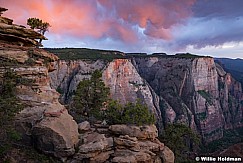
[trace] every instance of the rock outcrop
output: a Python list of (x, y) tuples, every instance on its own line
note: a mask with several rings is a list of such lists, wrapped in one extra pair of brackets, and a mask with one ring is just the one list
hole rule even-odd
[(232, 77), (231, 74), (225, 72), (221, 66), (217, 64), (216, 63), (217, 73), (218, 71), (219, 97), (220, 105), (222, 110), (224, 121), (224, 128), (226, 129), (230, 129), (243, 126), (242, 121), (243, 112), (242, 114), (243, 103), (243, 95), (242, 88), (241, 84)]
[(136, 69), (131, 62), (131, 60), (127, 59), (116, 59), (109, 63), (105, 70), (103, 72), (103, 79), (105, 83), (110, 89), (110, 94), (113, 99), (118, 100), (123, 104), (127, 103), (128, 102), (136, 102), (137, 99), (139, 99), (145, 104), (146, 104), (153, 114), (155, 115), (159, 129), (163, 129), (161, 114), (159, 104), (159, 98), (157, 95), (149, 85), (138, 73)]
[[(69, 114), (64, 106), (60, 104), (58, 100), (60, 94), (50, 87), (48, 73), (53, 70), (53, 63), (59, 58), (56, 56), (43, 50), (28, 46), (30, 42), (21, 42), (23, 46), (19, 46), (11, 39), (15, 37), (20, 37), (24, 39), (44, 38), (45, 37), (32, 30), (28, 29), (9, 23), (10, 24), (3, 23), (9, 20), (0, 16), (0, 32), (1, 38), (0, 49), (0, 77), (7, 71), (12, 71), (21, 76), (22, 84), (17, 87), (17, 96), (26, 107), (16, 116), (16, 130), (22, 134), (22, 142), (26, 145), (33, 145), (41, 151), (48, 154), (51, 154), (61, 159), (67, 158), (75, 153), (75, 147), (79, 140), (78, 137), (78, 128), (77, 124)], [(4, 36), (4, 41), (2, 41), (2, 36)]]
[[(158, 135), (158, 131), (154, 125), (148, 126), (137, 126), (117, 125), (113, 125), (109, 126), (98, 124), (96, 124), (88, 130), (82, 130), (80, 136), (80, 144), (78, 152), (75, 154), (74, 158), (69, 160), (68, 162), (75, 163), (84, 161), (92, 163), (101, 163), (105, 162), (124, 163), (162, 163), (162, 162), (169, 163), (174, 163), (174, 153), (167, 147), (157, 139)], [(82, 122), (86, 124), (88, 122)], [(83, 124), (80, 125), (83, 126)]]
[(2, 12), (6, 11), (8, 9), (1, 8), (0, 11), (0, 38), (1, 42), (3, 42), (14, 45), (25, 46), (37, 46), (38, 44), (38, 42), (34, 39), (39, 39), (46, 40), (48, 39), (41, 34), (37, 32), (32, 29), (26, 29), (24, 26), (20, 25), (13, 24), (13, 20), (9, 19), (10, 18), (3, 17), (1, 16)]

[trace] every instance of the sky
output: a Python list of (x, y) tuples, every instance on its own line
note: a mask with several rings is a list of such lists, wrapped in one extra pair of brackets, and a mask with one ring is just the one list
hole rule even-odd
[(164, 52), (168, 54), (173, 54), (181, 52), (187, 52), (195, 54), (206, 55), (217, 57), (238, 58), (243, 58), (243, 0), (0, 0), (0, 6), (10, 9), (1, 16), (12, 18), (16, 24), (26, 25), (26, 20), (31, 17), (37, 17), (51, 24), (49, 31), (45, 34), (48, 40), (43, 42), (44, 47), (75, 47), (114, 50), (126, 52), (138, 52), (151, 54), (157, 52)]

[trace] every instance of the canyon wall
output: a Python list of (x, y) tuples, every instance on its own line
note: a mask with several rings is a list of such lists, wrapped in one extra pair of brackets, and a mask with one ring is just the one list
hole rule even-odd
[(159, 98), (157, 95), (144, 79), (141, 78), (136, 69), (132, 64), (130, 59), (117, 59), (112, 62), (106, 62), (101, 60), (93, 61), (84, 60), (68, 61), (58, 60), (53, 67), (57, 70), (50, 73), (51, 86), (56, 89), (61, 93), (62, 93), (61, 100), (64, 104), (70, 102), (71, 97), (76, 89), (78, 84), (81, 80), (85, 78), (89, 78), (92, 72), (97, 69), (103, 71), (102, 77), (106, 85), (110, 88), (111, 98), (118, 100), (123, 104), (130, 102), (136, 102), (137, 99), (141, 99), (141, 102), (145, 103), (154, 114), (157, 120), (157, 124), (160, 130), (163, 126), (159, 104)]
[(67, 103), (75, 90), (80, 80), (89, 77), (92, 72), (96, 69), (103, 71), (103, 79), (105, 83), (110, 89), (111, 97), (123, 103), (130, 102), (135, 102), (138, 98), (149, 107), (149, 109), (156, 115), (158, 128), (162, 130), (164, 125), (177, 122), (186, 124), (202, 135), (204, 141), (209, 142), (222, 137), (224, 129), (230, 129), (242, 126), (242, 91), (240, 83), (236, 81), (218, 65), (214, 63), (213, 58), (207, 57), (186, 58), (178, 57), (136, 57), (132, 59), (116, 59), (110, 62), (106, 62), (101, 60), (94, 61), (82, 60), (68, 61), (60, 60), (56, 62), (54, 67), (58, 70), (50, 72), (51, 84), (54, 88), (59, 90), (63, 95), (62, 100)]

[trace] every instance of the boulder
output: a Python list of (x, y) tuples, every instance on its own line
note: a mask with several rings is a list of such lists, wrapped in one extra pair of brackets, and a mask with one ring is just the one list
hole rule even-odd
[(137, 138), (135, 137), (132, 138), (127, 135), (123, 136), (122, 135), (117, 138), (114, 138), (114, 141), (116, 145), (120, 146), (133, 147), (137, 145), (138, 143)]
[(91, 128), (90, 123), (88, 121), (84, 121), (84, 122), (78, 124), (78, 128), (80, 132), (85, 132), (90, 130)]
[(96, 132), (91, 132), (89, 133), (85, 133), (82, 140), (84, 144), (82, 144), (79, 148), (79, 152), (82, 153), (87, 153), (95, 151), (101, 151), (105, 149), (110, 147), (110, 145), (113, 145), (113, 139), (111, 138), (106, 138), (104, 134), (100, 134)]
[(144, 140), (146, 141), (139, 141), (138, 144), (140, 148), (140, 149), (154, 151), (152, 152), (159, 151), (164, 148), (164, 144), (160, 142), (159, 143), (150, 141), (148, 140)]
[(153, 161), (151, 155), (145, 151), (142, 151), (136, 152), (125, 149), (118, 149), (120, 150), (116, 150), (116, 152), (114, 154), (114, 159), (113, 157), (112, 162), (117, 163), (139, 163), (137, 162), (142, 163), (152, 163)]
[(158, 131), (155, 125), (137, 126), (118, 125), (111, 125), (109, 128), (110, 131), (114, 134), (123, 135), (127, 135), (131, 137), (137, 137), (137, 139), (156, 139), (154, 138), (158, 137)]
[(175, 157), (173, 152), (166, 146), (165, 146), (163, 151), (161, 151), (161, 157), (163, 161), (163, 163), (174, 163)]
[(47, 154), (53, 154), (54, 156), (62, 159), (72, 155), (75, 153), (75, 147), (78, 142), (78, 127), (76, 123), (70, 115), (65, 110), (58, 118), (54, 117), (46, 117), (39, 123), (35, 126), (34, 127), (32, 133), (34, 139), (34, 143), (38, 149)]
[[(82, 143), (79, 147), (79, 151), (74, 155), (75, 160), (80, 160), (87, 159), (96, 160), (103, 155), (105, 156), (103, 157), (108, 157), (109, 153), (112, 153), (114, 152), (110, 152), (108, 151), (112, 151), (111, 148), (113, 145), (113, 139), (112, 137), (106, 138), (104, 134), (100, 134), (96, 132), (87, 132), (82, 136), (81, 143)], [(108, 152), (108, 153), (102, 154), (104, 152)]]
[(101, 153), (90, 159), (90, 163), (103, 163), (107, 161), (110, 157), (110, 155), (114, 153), (114, 151), (112, 150), (110, 151), (106, 151)]

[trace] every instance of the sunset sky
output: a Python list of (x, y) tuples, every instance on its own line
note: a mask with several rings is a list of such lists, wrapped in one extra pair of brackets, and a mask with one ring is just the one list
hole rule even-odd
[(159, 52), (165, 52), (169, 54), (173, 54), (179, 52), (188, 52), (192, 53), (219, 57), (238, 58), (243, 58), (243, 0), (0, 0), (0, 6), (10, 9), (1, 16), (12, 18), (16, 24), (26, 25), (26, 20), (30, 17), (37, 17), (51, 24), (50, 32), (45, 34), (49, 40), (43, 41), (44, 47), (81, 47), (118, 50), (125, 52), (144, 52), (148, 53)]

